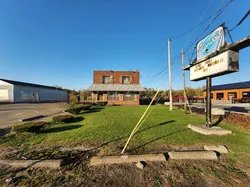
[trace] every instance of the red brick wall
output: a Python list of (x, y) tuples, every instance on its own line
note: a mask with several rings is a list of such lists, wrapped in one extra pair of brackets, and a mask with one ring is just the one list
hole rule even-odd
[(105, 76), (113, 76), (113, 84), (122, 84), (122, 76), (130, 76), (131, 82), (131, 84), (139, 84), (139, 82), (140, 76), (138, 71), (94, 71), (93, 82), (95, 84), (102, 84), (102, 77)]

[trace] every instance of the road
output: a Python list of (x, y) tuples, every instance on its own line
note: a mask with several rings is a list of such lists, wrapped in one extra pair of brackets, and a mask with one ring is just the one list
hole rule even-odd
[(17, 123), (21, 119), (35, 116), (40, 115), (48, 116), (59, 113), (66, 109), (67, 105), (66, 103), (35, 103), (33, 104), (0, 104), (0, 129), (7, 128), (11, 127), (12, 125)]
[[(250, 115), (250, 103), (239, 103), (235, 104), (214, 104), (213, 103), (212, 108), (217, 108), (229, 111), (244, 113), (249, 113)], [(193, 103), (192, 106), (194, 106), (198, 108), (205, 108), (205, 103)]]

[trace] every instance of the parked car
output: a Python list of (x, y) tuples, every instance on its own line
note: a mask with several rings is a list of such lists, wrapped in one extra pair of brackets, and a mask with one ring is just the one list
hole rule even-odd
[(243, 97), (241, 100), (242, 103), (250, 103), (250, 96), (246, 96), (248, 97)]

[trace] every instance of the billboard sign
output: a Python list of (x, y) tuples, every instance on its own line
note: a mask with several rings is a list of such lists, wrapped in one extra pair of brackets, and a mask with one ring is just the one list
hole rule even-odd
[(198, 61), (219, 50), (220, 48), (220, 47), (224, 46), (225, 42), (225, 37), (224, 24), (223, 24), (217, 28), (204, 38), (202, 40), (198, 42), (196, 46), (197, 54), (197, 61)]
[(218, 55), (195, 65), (190, 68), (190, 80), (193, 81), (201, 80), (206, 78), (207, 77), (214, 77), (220, 75), (226, 74), (239, 71), (239, 57), (238, 52), (228, 50)]

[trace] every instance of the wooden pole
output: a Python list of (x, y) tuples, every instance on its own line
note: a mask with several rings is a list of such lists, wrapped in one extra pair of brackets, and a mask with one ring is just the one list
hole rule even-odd
[(171, 39), (168, 39), (168, 62), (169, 76), (169, 93), (170, 107), (170, 111), (172, 111), (172, 105), (173, 107), (172, 100), (172, 74), (171, 63), (170, 52), (171, 54), (170, 45)]
[(186, 92), (186, 82), (185, 78), (184, 63), (184, 51), (183, 48), (181, 53), (182, 55), (182, 71), (183, 85), (183, 89), (184, 103), (184, 110), (186, 114), (187, 112), (187, 101), (186, 97), (187, 99)]

